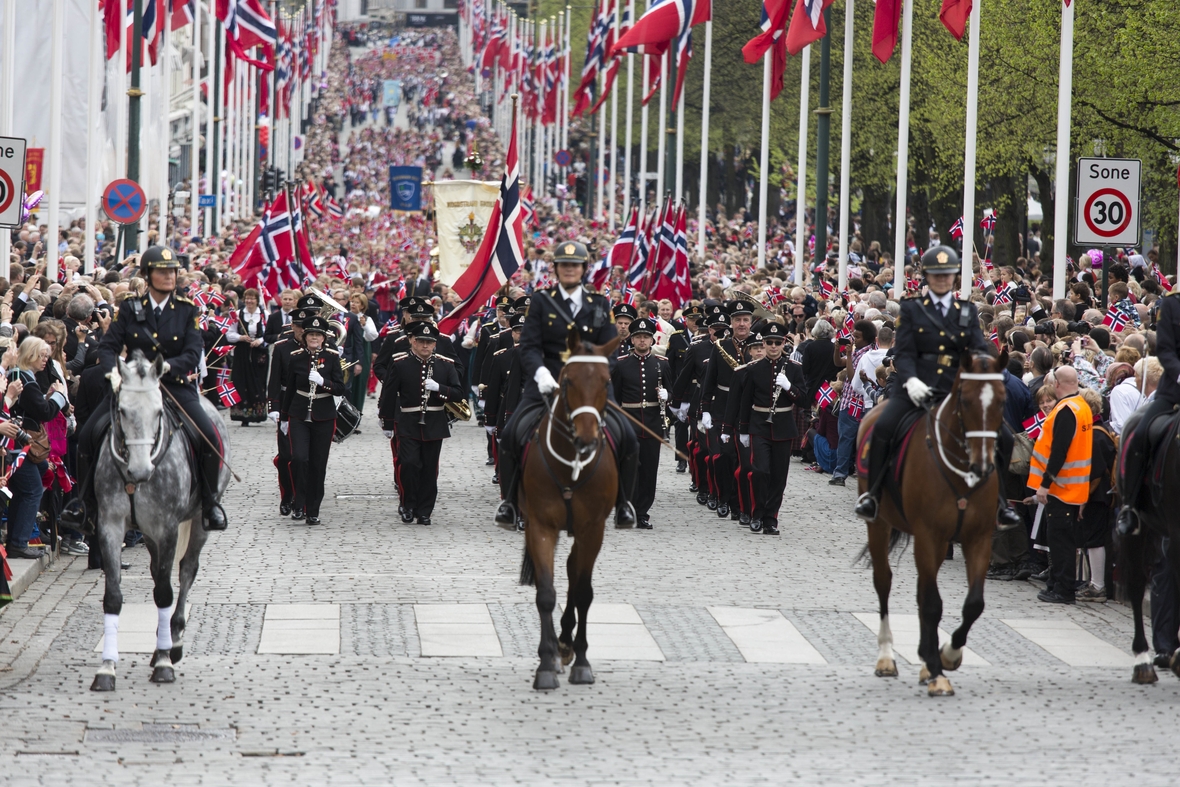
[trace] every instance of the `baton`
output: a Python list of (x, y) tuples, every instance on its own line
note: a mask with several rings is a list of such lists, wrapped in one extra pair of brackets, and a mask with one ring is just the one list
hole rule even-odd
[(185, 418), (194, 429), (219, 458), (222, 463), (229, 469), (234, 479), (240, 483), (242, 479), (238, 475), (230, 465), (223, 455), (217, 448), (199, 428), (170, 391), (161, 383), (160, 388), (176, 406), (181, 415)]
[[(669, 448), (675, 453), (677, 457), (687, 462), (689, 458), (681, 452), (671, 443), (653, 431), (637, 419), (628, 413), (622, 407), (612, 400), (607, 399), (607, 405), (612, 407), (627, 418), (634, 424)], [(664, 406), (662, 402), (660, 406)]]

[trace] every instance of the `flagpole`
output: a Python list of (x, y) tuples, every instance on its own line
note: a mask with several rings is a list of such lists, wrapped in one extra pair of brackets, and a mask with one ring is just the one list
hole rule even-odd
[(712, 23), (711, 19), (705, 23), (705, 39), (701, 134), (698, 221), (698, 258), (703, 262), (705, 254), (707, 203), (708, 160), (709, 140), (710, 94), (712, 43)]
[(158, 227), (158, 243), (165, 247), (169, 246), (167, 238), (169, 197), (170, 190), (169, 150), (171, 141), (170, 112), (170, 61), (169, 48), (171, 44), (170, 17), (166, 3), (161, 2), (157, 4), (157, 24), (162, 26), (160, 49), (158, 53), (161, 83), (160, 89), (161, 137), (158, 141), (157, 160), (161, 176)]
[[(1069, 181), (1069, 170), (1071, 158), (1071, 111), (1074, 10), (1071, 2), (1066, 2), (1062, 9), (1060, 41), (1060, 67), (1058, 105), (1056, 159), (1056, 189), (1053, 244), (1053, 277), (1052, 292), (1055, 300), (1065, 298), (1068, 235)], [(1105, 293), (1108, 282), (1104, 280), (1103, 287)]]
[(215, 174), (216, 142), (216, 123), (217, 111), (216, 102), (217, 90), (215, 73), (217, 66), (216, 30), (218, 25), (215, 10), (216, 0), (209, 0), (205, 18), (208, 30), (207, 50), (210, 58), (206, 68), (207, 73), (209, 98), (208, 111), (205, 123), (205, 177), (206, 181), (204, 193), (214, 196), (214, 205), (205, 209), (203, 232), (206, 240), (217, 233), (214, 224), (217, 193)]
[[(617, 204), (618, 154), (618, 91), (612, 83), (611, 102), (610, 163), (610, 182), (608, 200), (609, 209), (608, 222), (609, 231), (613, 233), (615, 229)], [(621, 27), (621, 9), (617, 4), (614, 16), (614, 41), (618, 40)], [(610, 58), (611, 52), (605, 52), (605, 61)], [(617, 66), (616, 68), (616, 83), (617, 81)]]
[[(563, 106), (561, 113), (561, 149), (568, 150), (568, 137), (570, 118), (570, 107), (569, 103), (571, 83), (570, 79), (571, 59), (571, 26), (572, 6), (566, 5), (566, 12), (564, 40), (564, 84), (561, 95)], [(563, 177), (568, 176), (568, 168), (562, 168)]]
[(801, 74), (797, 180), (795, 273), (794, 284), (801, 287), (805, 282), (803, 259), (807, 248), (806, 219), (805, 213), (806, 193), (807, 145), (810, 75), (810, 44), (801, 51)]
[[(88, 84), (87, 129), (87, 153), (85, 203), (85, 222), (84, 273), (89, 274), (93, 272), (95, 264), (96, 244), (97, 199), (100, 187), (97, 181), (100, 176), (100, 135), (102, 76), (101, 70), (104, 60), (103, 19), (96, 5), (91, 8), (90, 49)], [(3, 245), (0, 249), (0, 259), (8, 259), (7, 245), (10, 233), (0, 232), (3, 237)], [(8, 0), (6, 7), (15, 8), (15, 0)], [(4, 65), (5, 73), (11, 74), (7, 61)], [(0, 127), (9, 132), (8, 123), (2, 123)], [(5, 19), (5, 26), (9, 24), (11, 20)], [(6, 95), (12, 94), (10, 86)], [(6, 42), (6, 47), (12, 42)]]
[(544, 194), (544, 146), (543, 117), (545, 98), (544, 57), (545, 37), (547, 29), (547, 20), (539, 20), (536, 24), (537, 35), (534, 48), (535, 58), (537, 66), (534, 70), (534, 75), (536, 82), (535, 94), (536, 100), (536, 113), (534, 119), (534, 135), (533, 144), (534, 166), (534, 176), (533, 185), (535, 193)]
[(763, 56), (763, 71), (760, 162), (758, 223), (758, 260), (757, 264), (760, 269), (766, 267), (767, 210), (770, 125), (770, 101), (772, 70), (772, 53), (769, 49)]
[(677, 107), (675, 163), (676, 168), (675, 177), (675, 202), (679, 202), (685, 199), (683, 181), (684, 155), (684, 134), (685, 92), (682, 88)]
[(199, 235), (198, 221), (199, 187), (199, 166), (201, 145), (200, 122), (200, 63), (202, 56), (200, 41), (200, 22), (203, 8), (198, 2), (194, 7), (194, 19), (192, 23), (192, 57), (191, 61), (192, 89), (192, 102), (191, 117), (192, 141), (190, 147), (190, 204), (189, 208), (190, 218), (190, 237)]
[[(134, 0), (119, 0), (119, 11), (120, 17), (118, 38), (119, 42), (118, 50), (114, 58), (114, 80), (113, 101), (116, 108), (115, 153), (115, 168), (118, 176), (125, 177), (127, 169), (127, 148), (128, 144), (127, 127), (128, 120), (127, 73), (128, 32), (126, 22), (128, 3)], [(211, 4), (217, 0), (210, 0)]]
[[(640, 111), (641, 121), (638, 194), (639, 214), (646, 217), (646, 190), (649, 129), (649, 108), (647, 104), (643, 104)], [(644, 55), (642, 62), (642, 85), (641, 94), (646, 98), (650, 80), (651, 58)]]
[(238, 217), (238, 201), (236, 192), (237, 174), (236, 166), (238, 125), (238, 80), (242, 64), (238, 62), (226, 88), (225, 103), (226, 111), (225, 149), (223, 170), (227, 179), (226, 189), (226, 201), (222, 226), (227, 226)]
[(912, 52), (912, 28), (913, 0), (903, 0), (901, 45), (900, 84), (897, 156), (897, 182), (893, 218), (894, 240), (894, 279), (891, 294), (896, 299), (900, 299), (905, 291), (906, 246), (908, 179), (910, 100)]
[(966, 299), (970, 297), (972, 280), (972, 255), (975, 224), (974, 211), (976, 176), (976, 154), (978, 115), (977, 105), (978, 101), (980, 34), (980, 12), (981, 0), (975, 0), (971, 13), (968, 72), (963, 202), (964, 206), (963, 214), (964, 226), (963, 251), (961, 258), (961, 298)]
[[(3, 5), (3, 39), (0, 43), (0, 76), (0, 85), (3, 89), (3, 95), (0, 101), (0, 133), (9, 136), (15, 136), (14, 124), (15, 84), (15, 52), (16, 0), (6, 0)], [(7, 261), (10, 257), (11, 235), (10, 231), (0, 231), (0, 259)], [(93, 245), (94, 230), (92, 222), (88, 222), (87, 227), (91, 249)], [(97, 10), (92, 10), (92, 14), (97, 14)]]
[(65, 0), (54, 0), (52, 22), (50, 130), (48, 158), (49, 168), (48, 199), (48, 228), (43, 242), (47, 263), (46, 274), (51, 282), (56, 281), (59, 263), (59, 233), (62, 175), (62, 121), (63, 93), (66, 89), (62, 77), (64, 57)]
[(846, 0), (845, 11), (845, 28), (842, 101), (840, 190), (839, 223), (839, 288), (841, 292), (847, 288), (847, 274), (849, 239), (850, 209), (850, 169), (853, 53), (854, 27), (854, 0)]
[(659, 63), (660, 73), (659, 106), (657, 117), (657, 174), (655, 199), (656, 205), (662, 208), (666, 188), (665, 183), (667, 174), (665, 170), (668, 103), (667, 96), (667, 86), (669, 74), (668, 64), (671, 57), (673, 48), (670, 44), (668, 49), (660, 59)]
[[(633, 168), (632, 136), (633, 114), (633, 101), (634, 55), (628, 51), (626, 56), (627, 62), (627, 92), (625, 118), (624, 145), (623, 206), (623, 217), (629, 217), (631, 208), (631, 179)], [(628, 20), (634, 20), (634, 0), (628, 0)]]

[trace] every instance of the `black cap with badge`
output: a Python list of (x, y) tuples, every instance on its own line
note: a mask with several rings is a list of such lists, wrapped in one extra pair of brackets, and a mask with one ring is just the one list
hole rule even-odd
[(328, 321), (322, 317), (317, 315), (303, 320), (302, 327), (305, 335), (312, 333), (320, 333), (326, 337), (331, 333)]
[(439, 328), (431, 322), (423, 321), (414, 323), (406, 327), (406, 333), (411, 338), (432, 341), (437, 341), (440, 334)]
[(646, 335), (653, 336), (657, 329), (655, 322), (648, 318), (644, 318), (636, 320), (632, 323), (629, 330), (632, 336), (639, 335)]

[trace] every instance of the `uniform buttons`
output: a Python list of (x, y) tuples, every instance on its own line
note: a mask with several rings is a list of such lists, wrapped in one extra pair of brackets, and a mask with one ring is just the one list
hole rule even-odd
[(152, 334), (153, 338), (158, 338), (158, 335), (155, 333)]
[(946, 336), (945, 331), (940, 331), (939, 335), (942, 336)]
[(940, 351), (945, 350), (945, 345), (940, 345), (939, 348)]
[(937, 373), (941, 375), (941, 373), (942, 375), (944, 370), (940, 368), (938, 370), (937, 368)]

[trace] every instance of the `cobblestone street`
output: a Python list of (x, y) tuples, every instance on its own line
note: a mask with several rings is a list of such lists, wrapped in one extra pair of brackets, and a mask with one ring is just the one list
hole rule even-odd
[[(192, 596), (185, 655), (173, 686), (149, 684), (146, 653), (134, 653), (137, 608), (154, 627), (145, 548), (127, 549), (118, 691), (108, 696), (88, 692), (102, 632), (101, 573), (85, 570), (85, 558), (61, 560), (0, 616), (0, 701), (7, 731), (0, 741), (6, 784), (418, 784), (1017, 783), (1050, 763), (1058, 781), (1105, 785), (1135, 772), (1138, 784), (1173, 784), (1173, 753), (1156, 731), (1171, 729), (1180, 700), (1180, 682), (1163, 672), (1158, 686), (1131, 685), (1130, 612), (1118, 604), (1047, 608), (1027, 583), (989, 583), (987, 611), (972, 633), (967, 662), (952, 678), (958, 696), (928, 700), (903, 629), (913, 609), (914, 573), (908, 551), (896, 571), (893, 611), (902, 676), (896, 680), (874, 678), (876, 602), (868, 571), (851, 563), (863, 542), (863, 526), (847, 514), (853, 494), (793, 465), (782, 538), (758, 537), (697, 505), (670, 461), (663, 464), (651, 532), (609, 530), (597, 570), (588, 641), (598, 683), (541, 694), (530, 689), (539, 630), (531, 589), (516, 584), (522, 539), (491, 524), (495, 493), (484, 460), (483, 430), (461, 423), (444, 449), (440, 501), (430, 528), (397, 522), (388, 449), (370, 414), (363, 433), (332, 450), (322, 528), (280, 518), (270, 463), (274, 438), (271, 426), (232, 429), (233, 462), (246, 479), (227, 493), (231, 530), (211, 537)], [(962, 563), (956, 559), (941, 574), (949, 632), (964, 594)]]

